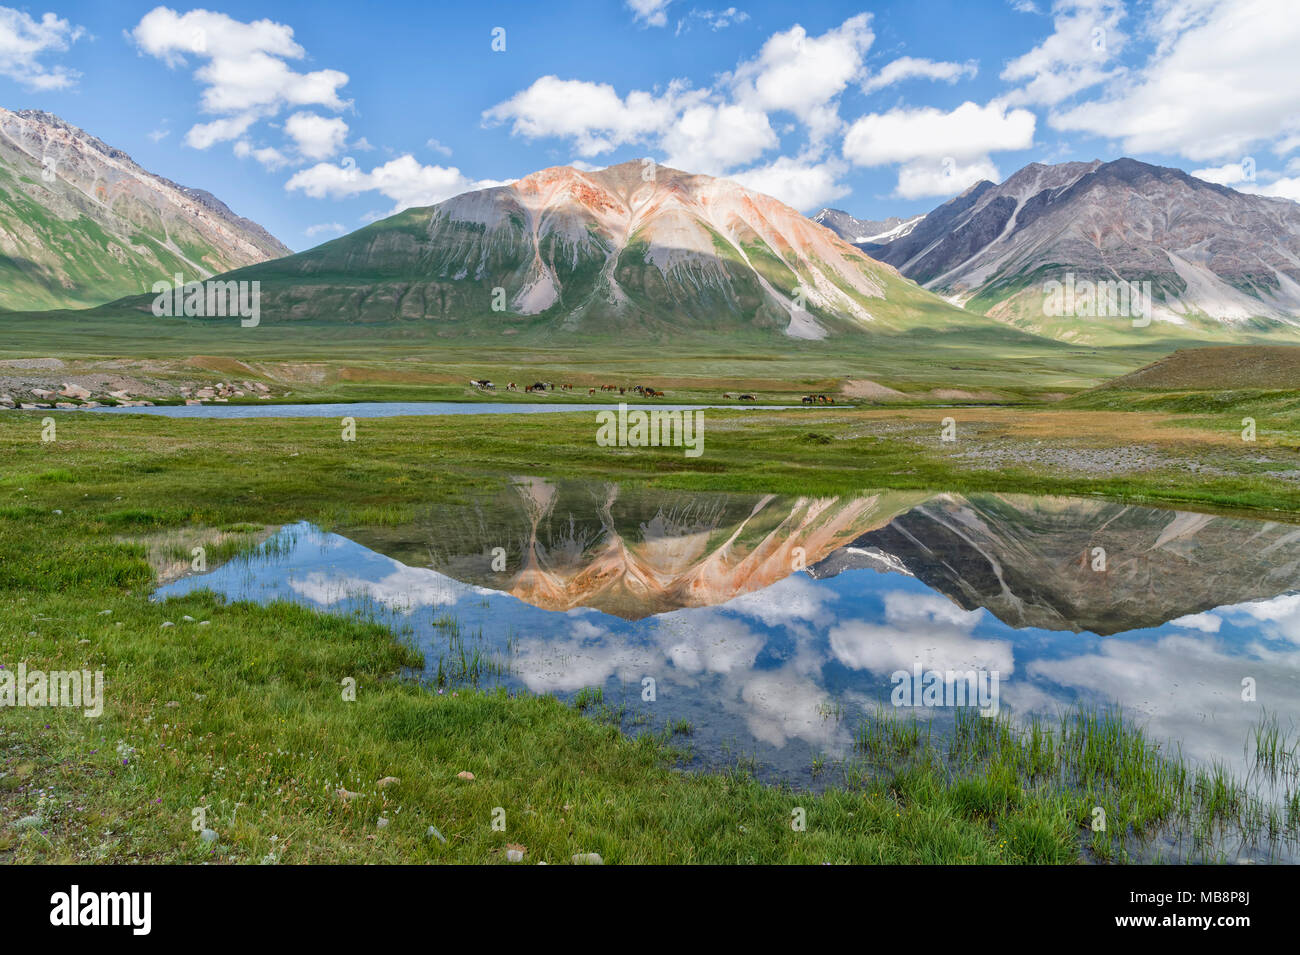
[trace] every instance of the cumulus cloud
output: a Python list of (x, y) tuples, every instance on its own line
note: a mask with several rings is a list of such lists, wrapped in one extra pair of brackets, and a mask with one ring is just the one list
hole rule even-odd
[(1004, 81), (1024, 85), (1007, 95), (1008, 101), (1017, 104), (1054, 105), (1082, 91), (1120, 75), (1122, 71), (1109, 65), (1123, 48), (1126, 38), (1119, 28), (1126, 11), (1122, 0), (1057, 0), (1053, 7), (1054, 31), (1038, 46), (1007, 64), (1000, 75)]
[(80, 73), (59, 65), (49, 66), (41, 61), (46, 54), (65, 51), (86, 33), (84, 29), (50, 12), (44, 13), (39, 21), (26, 12), (6, 7), (0, 7), (0, 75), (10, 78), (29, 90), (42, 91), (65, 89), (74, 86)]
[(199, 101), (202, 111), (220, 118), (193, 126), (184, 139), (187, 145), (203, 150), (219, 142), (240, 139), (256, 121), (273, 117), (286, 108), (317, 106), (338, 112), (350, 104), (338, 95), (348, 80), (347, 74), (330, 68), (303, 73), (292, 70), (288, 61), (302, 59), (307, 53), (293, 38), (293, 28), (265, 19), (244, 23), (221, 13), (198, 9), (182, 14), (161, 5), (145, 15), (129, 34), (139, 49), (176, 69), (194, 64), (194, 77), (203, 89)]
[(336, 222), (312, 224), (304, 230), (304, 234), (310, 237), (315, 237), (319, 235), (338, 235), (345, 232), (346, 228), (343, 224)]
[(396, 202), (389, 214), (394, 214), (408, 208), (435, 204), (460, 193), (505, 184), (499, 181), (474, 180), (462, 174), (459, 168), (420, 164), (413, 156), (407, 154), (364, 172), (350, 157), (339, 163), (322, 162), (296, 172), (285, 185), (288, 191), (299, 191), (313, 198), (348, 198), (370, 192), (377, 192)]
[(815, 163), (801, 158), (782, 156), (769, 163), (731, 174), (730, 178), (751, 189), (780, 199), (794, 208), (805, 211), (825, 206), (831, 202), (849, 194), (850, 189), (839, 181), (848, 169), (847, 164), (837, 158)]
[(983, 106), (968, 101), (948, 112), (932, 107), (901, 108), (862, 116), (853, 123), (845, 137), (843, 151), (846, 158), (858, 165), (875, 166), (920, 159), (947, 159), (968, 160), (983, 157), (993, 151), (1023, 149), (1032, 145), (1035, 126), (1034, 113), (1024, 109), (1009, 109), (1006, 104), (995, 100)]
[(663, 27), (667, 22), (667, 9), (673, 0), (627, 0), (627, 7), (633, 12), (634, 20), (644, 26)]
[(1290, 0), (1203, 0), (1195, 4), (1158, 0), (1150, 26), (1156, 50), (1145, 66), (1121, 74), (1108, 84), (1101, 99), (1072, 106), (1049, 117), (1049, 124), (1061, 131), (1086, 133), (1119, 140), (1127, 152), (1175, 152), (1195, 161), (1220, 160), (1244, 155), (1255, 144), (1294, 134), (1300, 127), (1300, 104), (1295, 95), (1295, 55), (1300, 46), (1300, 24)]
[(963, 192), (971, 186), (983, 180), (998, 182), (1001, 177), (997, 168), (988, 157), (960, 162), (950, 157), (943, 160), (921, 159), (906, 163), (900, 168), (895, 193), (898, 197), (908, 199), (949, 196)]
[(292, 139), (299, 154), (308, 159), (326, 159), (341, 150), (347, 138), (348, 127), (345, 121), (336, 117), (323, 117), (317, 114), (308, 112), (299, 112), (289, 116), (284, 125), (285, 132)]
[(903, 57), (892, 61), (864, 81), (861, 86), (863, 92), (869, 93), (909, 79), (920, 78), (954, 83), (963, 78), (974, 78), (978, 72), (978, 65), (974, 60), (963, 63), (937, 61), (921, 58)]
[(779, 141), (765, 113), (740, 105), (699, 104), (686, 109), (660, 138), (659, 146), (667, 153), (666, 165), (704, 174), (720, 175), (740, 164), (751, 162), (764, 152), (778, 145)]
[(814, 142), (819, 142), (839, 129), (840, 123), (837, 105), (839, 95), (862, 75), (864, 55), (874, 41), (870, 14), (862, 13), (819, 36), (810, 36), (800, 24), (770, 37), (755, 58), (741, 63), (728, 78), (735, 101), (766, 112), (782, 111), (791, 113), (807, 127)]
[(254, 147), (248, 140), (240, 140), (234, 145), (233, 152), (239, 158), (253, 158), (266, 168), (272, 170), (281, 168), (290, 164), (291, 160), (279, 150), (273, 147)]
[[(859, 14), (817, 36), (797, 25), (769, 37), (754, 57), (743, 61), (709, 88), (695, 89), (680, 78), (655, 91), (633, 90), (622, 94), (610, 84), (546, 75), (481, 114), (485, 125), (508, 124), (512, 134), (528, 139), (553, 138), (568, 140), (580, 160), (586, 161), (627, 145), (644, 145), (664, 154), (666, 164), (694, 172), (731, 176), (803, 210), (848, 193), (834, 178), (848, 167), (838, 160), (823, 161), (827, 139), (843, 127), (838, 108), (842, 92), (863, 78), (863, 57), (873, 41), (869, 14)], [(796, 159), (786, 156), (760, 161), (782, 145), (773, 114), (788, 114), (805, 127), (809, 141)], [(737, 21), (740, 17), (729, 10), (722, 12)]]
[(635, 90), (621, 98), (611, 85), (579, 80), (565, 80), (549, 74), (538, 79), (525, 89), (484, 112), (483, 119), (486, 124), (511, 123), (511, 133), (530, 139), (553, 137), (572, 139), (580, 156), (589, 157), (610, 151), (618, 146), (643, 141), (651, 134), (663, 132), (677, 116), (683, 103), (700, 102), (704, 94), (684, 94), (684, 86), (675, 83), (662, 95)]
[(931, 107), (911, 108), (902, 107), (883, 113), (868, 114), (855, 121), (844, 138), (843, 156), (859, 166), (877, 166), (901, 163), (896, 194), (905, 199), (956, 194), (981, 179), (999, 180), (998, 170), (989, 157), (990, 152), (1028, 148), (1033, 142), (1036, 120), (1033, 113), (995, 100), (983, 106), (968, 101), (948, 112)]

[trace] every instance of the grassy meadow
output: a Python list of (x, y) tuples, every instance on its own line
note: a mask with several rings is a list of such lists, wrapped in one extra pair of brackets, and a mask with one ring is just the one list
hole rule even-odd
[[(157, 604), (147, 599), (157, 580), (201, 542), (216, 562), (258, 544), (275, 525), (304, 519), (332, 529), (400, 522), (433, 501), (454, 504), (469, 487), (511, 474), (593, 478), (668, 487), (835, 495), (876, 488), (1098, 495), (1211, 510), (1300, 517), (1295, 488), (1258, 463), (1300, 470), (1300, 419), (1287, 411), (1261, 420), (1258, 442), (1244, 455), (1234, 411), (1186, 420), (1169, 413), (1047, 407), (708, 411), (705, 454), (691, 460), (675, 450), (596, 447), (593, 415), (360, 419), (355, 443), (344, 442), (336, 419), (174, 420), (138, 415), (54, 414), (57, 440), (43, 441), (42, 412), (0, 413), (0, 664), (105, 672), (106, 711), (96, 720), (67, 709), (5, 709), (0, 727), (0, 859), (18, 862), (505, 862), (507, 847), (526, 847), (525, 862), (563, 862), (592, 851), (608, 862), (1067, 862), (1122, 860), (1142, 842), (1132, 837), (1179, 824), (1211, 859), (1213, 831), (1232, 824), (1265, 829), (1294, 825), (1252, 804), (1236, 782), (1193, 772), (1138, 730), (1104, 715), (1080, 713), (1029, 732), (975, 717), (958, 749), (944, 753), (920, 731), (887, 719), (863, 728), (855, 758), (827, 769), (836, 783), (819, 794), (760, 784), (739, 764), (731, 774), (683, 773), (669, 733), (627, 738), (588, 699), (584, 714), (550, 697), (422, 689), (405, 677), (414, 653), (389, 631), (363, 620), (322, 615), (289, 604), (235, 605), (204, 592)], [(1124, 473), (1089, 465), (1119, 441), (1148, 449), (1150, 466)], [(1075, 457), (1074, 470), (1032, 457), (1046, 442)], [(1095, 805), (1107, 806), (1108, 833), (1088, 828)], [(204, 843), (191, 825), (199, 808), (216, 841)], [(946, 415), (957, 419), (958, 441), (938, 439)], [(988, 467), (969, 454), (1008, 455)], [(342, 698), (348, 678), (356, 681), (355, 702)], [(505, 831), (492, 828), (497, 807), (505, 811)]]

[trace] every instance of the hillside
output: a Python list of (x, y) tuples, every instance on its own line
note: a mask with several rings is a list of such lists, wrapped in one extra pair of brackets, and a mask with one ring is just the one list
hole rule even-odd
[(632, 162), (589, 173), (564, 166), (543, 170), (507, 186), (466, 193), (431, 207), (412, 208), (306, 252), (237, 271), (231, 278), (261, 281), (263, 322), (433, 323), (442, 337), (572, 333), (584, 335), (752, 333), (761, 337), (814, 340), (832, 335), (917, 328), (997, 328), (997, 324), (954, 307), (778, 201), (728, 181), (657, 166), (648, 182), (641, 162)]
[(1223, 346), (1181, 349), (1148, 365), (1101, 385), (1097, 390), (1191, 391), (1272, 390), (1300, 390), (1300, 346), (1280, 345), (1276, 346)]
[(209, 193), (184, 187), (142, 169), (124, 153), (48, 113), (26, 110), (15, 112), (0, 108), (0, 309), (21, 311), (92, 306), (148, 290), (154, 283), (180, 273), (191, 280), (288, 254), (290, 250), (257, 224), (240, 217)]
[[(1071, 341), (1102, 342), (1143, 334), (1176, 335), (1232, 341), (1268, 334), (1300, 335), (1300, 203), (1246, 194), (1196, 178), (1180, 170), (1124, 159), (1103, 163), (1099, 161), (1027, 166), (997, 186), (985, 180), (931, 212), (907, 233), (868, 250), (924, 286), (972, 309), (1031, 331)], [(1118, 317), (1088, 314), (1088, 307), (1061, 316), (1045, 310), (1045, 283), (1066, 282), (1071, 275), (1075, 281), (1152, 283), (1151, 327), (1133, 328), (1130, 312)]]

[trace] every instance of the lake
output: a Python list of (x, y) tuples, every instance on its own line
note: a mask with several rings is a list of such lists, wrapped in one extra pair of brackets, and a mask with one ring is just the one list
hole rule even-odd
[[(149, 414), (175, 418), (259, 418), (280, 417), (373, 418), (403, 416), (584, 412), (617, 409), (618, 403), (577, 402), (550, 404), (535, 404), (520, 402), (376, 402), (302, 404), (233, 404), (171, 405), (144, 407), (103, 406), (90, 409), (63, 409), (112, 414)], [(687, 410), (701, 408), (705, 409), (782, 410), (802, 406), (734, 405), (628, 404), (629, 409)]]
[(521, 478), (456, 507), (431, 508), (406, 526), (321, 529), (305, 522), (284, 527), (256, 553), (160, 588), (159, 597), (205, 588), (237, 600), (290, 600), (329, 612), (360, 613), (383, 621), (425, 653), (424, 681), (434, 690), (497, 686), (599, 702), (614, 709), (625, 732), (666, 732), (702, 768), (745, 766), (764, 779), (815, 788), (836, 782), (836, 761), (851, 758), (859, 725), (872, 712), (915, 715), (942, 735), (954, 723), (950, 697), (898, 707), (899, 693), (934, 672), (949, 692), (973, 673), (1013, 717), (1056, 713), (1075, 704), (1114, 706), (1188, 760), (1249, 773), (1254, 730), (1268, 714), (1292, 730), (1300, 720), (1300, 526), (1093, 500), (884, 491), (839, 498), (664, 491)]

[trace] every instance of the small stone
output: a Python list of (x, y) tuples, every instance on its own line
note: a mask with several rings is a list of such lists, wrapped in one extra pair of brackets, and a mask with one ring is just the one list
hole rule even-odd
[(178, 708), (180, 705), (178, 701), (173, 700), (165, 702), (165, 708)]
[(377, 781), (376, 785), (380, 789), (384, 789), (396, 784), (400, 783), (400, 779), (392, 776), (386, 776)]
[(386, 817), (380, 816), (377, 821), (377, 827), (382, 829), (388, 827), (390, 820)]
[(508, 862), (522, 862), (527, 851), (525, 846), (517, 844), (508, 844), (506, 848), (506, 856)]
[(431, 836), (438, 839), (442, 843), (447, 843), (447, 839), (440, 832), (435, 826), (429, 826), (426, 833), (427, 836)]
[(200, 832), (200, 839), (205, 843), (211, 844), (217, 842), (218, 838), (218, 833), (214, 830), (206, 828)]
[(210, 625), (210, 621), (206, 620), (205, 620), (197, 622), (199, 626), (208, 626)]
[(101, 615), (101, 616), (113, 614), (111, 609), (104, 609), (106, 610), (99, 611), (97, 615)]
[(572, 862), (576, 865), (603, 865), (603, 858), (597, 853), (580, 853), (572, 855)]
[(195, 618), (189, 615), (184, 615), (182, 619), (186, 622), (194, 622)]
[(174, 627), (176, 625), (170, 621), (164, 621), (159, 627), (164, 628)]
[(334, 792), (342, 801), (349, 802), (361, 794), (358, 792), (349, 791), (341, 787)]
[(472, 781), (476, 778), (473, 773), (468, 771), (462, 771), (457, 774), (457, 778), (468, 781)]

